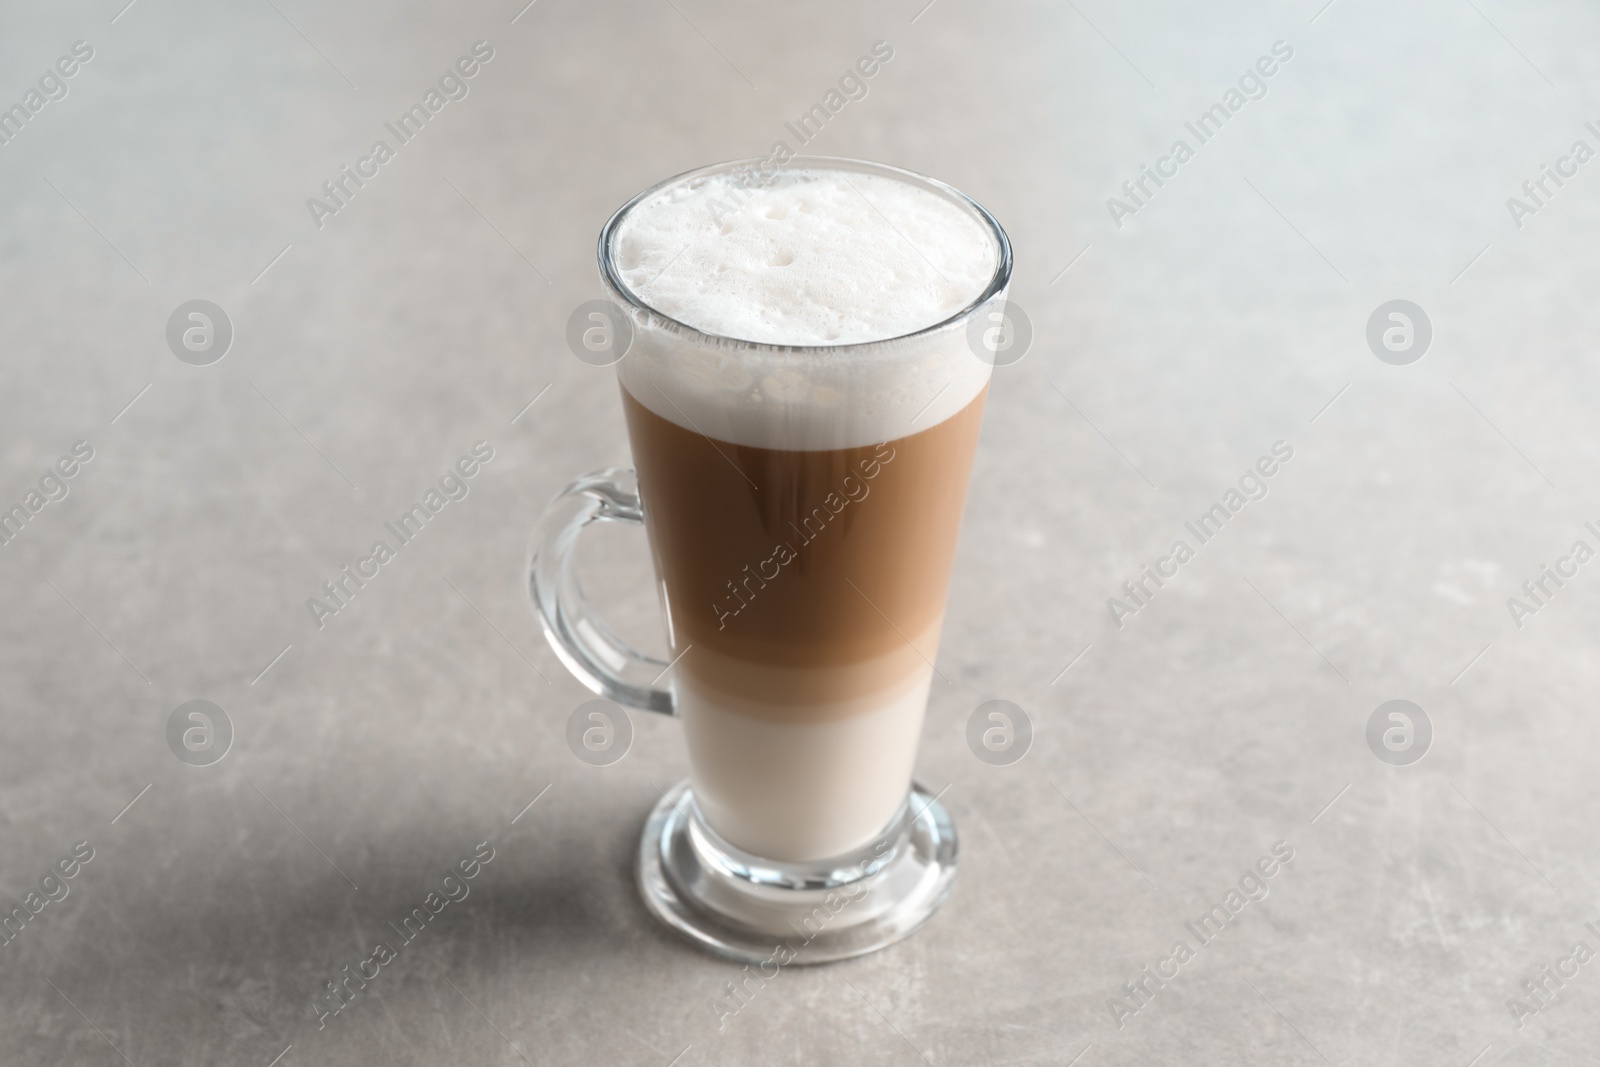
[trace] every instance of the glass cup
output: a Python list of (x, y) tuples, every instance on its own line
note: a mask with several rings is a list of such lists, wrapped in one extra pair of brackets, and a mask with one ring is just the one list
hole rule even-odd
[[(578, 478), (551, 502), (535, 533), (529, 588), (548, 640), (574, 676), (618, 705), (681, 717), (692, 771), (649, 815), (640, 848), (639, 885), (650, 911), (704, 948), (744, 962), (813, 963), (859, 955), (893, 943), (925, 921), (948, 893), (956, 866), (956, 835), (946, 809), (910, 780), (944, 614), (946, 587), (993, 358), (980, 341), (1002, 320), (1012, 261), (1008, 237), (988, 211), (948, 185), (900, 169), (852, 160), (801, 157), (778, 169), (758, 160), (721, 164), (679, 175), (638, 195), (606, 222), (599, 239), (599, 270), (609, 301), (592, 316), (602, 358), (615, 359), (636, 470), (609, 469)], [(713, 198), (708, 179), (734, 176), (747, 190), (819, 170), (897, 181), (934, 193), (966, 214), (989, 239), (990, 280), (968, 305), (941, 322), (886, 341), (827, 346), (765, 344), (710, 334), (670, 318), (623, 279), (630, 214), (657, 196), (708, 198), (705, 240), (713, 240), (726, 213), (753, 208)], [(596, 521), (643, 524), (649, 537), (672, 660), (646, 656), (618, 637), (586, 602), (570, 562), (581, 530)], [(916, 220), (880, 214), (883, 231), (852, 235), (862, 241), (917, 241)]]

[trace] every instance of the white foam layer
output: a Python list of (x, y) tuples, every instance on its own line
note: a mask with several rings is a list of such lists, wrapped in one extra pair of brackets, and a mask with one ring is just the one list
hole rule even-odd
[[(970, 348), (964, 322), (907, 338), (960, 312), (985, 291), (996, 269), (999, 245), (977, 213), (941, 194), (893, 177), (819, 169), (781, 172), (766, 186), (743, 188), (737, 175), (713, 175), (671, 186), (633, 208), (614, 236), (614, 259), (627, 286), (646, 304), (703, 333), (766, 344), (816, 346), (795, 351), (754, 349), (640, 322), (630, 351), (618, 366), (621, 383), (640, 404), (690, 430), (737, 444), (780, 449), (817, 450), (870, 445), (926, 429), (964, 409), (985, 387), (993, 368)], [(979, 314), (1002, 307), (1003, 294)]]
[(981, 222), (967, 209), (933, 191), (885, 176), (822, 170), (781, 171), (770, 183), (743, 188), (738, 174), (722, 174), (669, 188), (634, 208), (616, 236), (614, 259), (628, 288), (656, 309), (703, 332), (750, 341), (786, 345), (844, 345), (899, 337), (945, 320), (972, 302), (986, 287), (995, 269), (995, 243)]

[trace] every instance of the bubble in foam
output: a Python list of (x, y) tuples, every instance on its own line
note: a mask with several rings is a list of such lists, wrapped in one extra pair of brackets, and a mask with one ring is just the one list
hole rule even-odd
[(986, 287), (995, 269), (995, 244), (982, 223), (964, 208), (934, 191), (886, 176), (818, 169), (784, 171), (768, 184), (753, 187), (738, 173), (725, 173), (670, 188), (635, 207), (616, 236), (616, 259), (623, 281), (646, 303), (675, 319), (704, 332), (748, 341), (787, 345), (836, 345), (877, 341), (912, 333), (947, 319), (969, 305)]

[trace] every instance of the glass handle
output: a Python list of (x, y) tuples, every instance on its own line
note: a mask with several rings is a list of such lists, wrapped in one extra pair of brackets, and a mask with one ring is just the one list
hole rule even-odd
[(531, 598), (551, 647), (570, 671), (594, 693), (628, 707), (671, 715), (676, 711), (673, 690), (655, 685), (671, 664), (638, 651), (618, 636), (596, 613), (582, 591), (573, 566), (573, 553), (583, 529), (596, 522), (618, 522), (642, 525), (644, 520), (633, 469), (610, 468), (585, 475), (569, 485), (550, 502), (535, 529), (529, 579)]

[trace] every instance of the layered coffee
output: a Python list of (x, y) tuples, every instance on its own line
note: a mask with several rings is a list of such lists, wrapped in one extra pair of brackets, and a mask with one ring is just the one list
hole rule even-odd
[(995, 270), (996, 244), (973, 213), (951, 197), (889, 177), (818, 170), (786, 172), (762, 187), (735, 189), (725, 175), (635, 206), (614, 244), (621, 275), (638, 299), (674, 322), (644, 323), (619, 370), (631, 443), (676, 666), (672, 682), (688, 740), (696, 800), (711, 827), (739, 849), (773, 860), (806, 861), (841, 855), (872, 841), (905, 800), (934, 666), (950, 568), (990, 369), (968, 349), (963, 329), (933, 329), (979, 299)]

